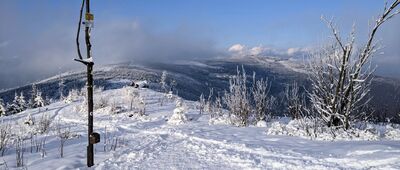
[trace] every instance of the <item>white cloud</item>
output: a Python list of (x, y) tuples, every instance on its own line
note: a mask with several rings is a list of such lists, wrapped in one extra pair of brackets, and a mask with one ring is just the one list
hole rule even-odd
[(236, 57), (240, 57), (252, 55), (255, 56), (264, 56), (279, 57), (286, 58), (295, 57), (297, 56), (308, 52), (307, 48), (305, 48), (295, 47), (286, 49), (276, 48), (260, 45), (252, 47), (248, 47), (244, 45), (240, 44), (233, 44), (228, 50), (231, 54), (232, 55)]
[(238, 44), (234, 44), (236, 45), (232, 45), (228, 50), (229, 52), (233, 52), (240, 53), (244, 52), (244, 51), (246, 47), (244, 45)]
[(265, 48), (260, 45), (261, 46), (257, 46), (250, 49), (250, 54), (253, 55), (258, 55), (264, 52), (265, 50)]

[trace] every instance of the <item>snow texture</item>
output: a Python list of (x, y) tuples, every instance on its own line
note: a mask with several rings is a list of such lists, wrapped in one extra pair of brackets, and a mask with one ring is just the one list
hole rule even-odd
[[(92, 169), (101, 170), (126, 169), (269, 169), (400, 169), (400, 156), (399, 127), (394, 125), (386, 127), (382, 126), (376, 131), (382, 131), (385, 137), (377, 136), (378, 140), (341, 140), (335, 141), (311, 140), (295, 134), (302, 132), (295, 128), (295, 122), (286, 121), (282, 119), (266, 123), (267, 127), (250, 126), (241, 128), (230, 125), (218, 124), (209, 124), (209, 117), (208, 112), (200, 115), (195, 102), (185, 101), (179, 105), (172, 100), (168, 100), (164, 105), (160, 106), (159, 101), (165, 95), (146, 89), (137, 89), (146, 103), (146, 116), (132, 116), (133, 112), (127, 109), (129, 101), (125, 101), (126, 89), (115, 89), (95, 93), (95, 101), (100, 97), (108, 99), (108, 106), (94, 109), (94, 131), (101, 133), (101, 142), (95, 145), (95, 165)], [(83, 97), (76, 100), (71, 100), (67, 103), (62, 101), (50, 104), (44, 108), (29, 109), (17, 114), (1, 118), (2, 126), (8, 124), (12, 125), (12, 133), (25, 137), (24, 167), (28, 169), (86, 169), (87, 121), (87, 113), (75, 109), (83, 103)], [(35, 131), (35, 126), (23, 124), (29, 114), (36, 122), (43, 115), (48, 115), (52, 121), (49, 132), (35, 135), (34, 141), (47, 140), (42, 152), (29, 151), (31, 144), (28, 137)], [(0, 159), (0, 169), (7, 167), (11, 169), (16, 169), (15, 150), (11, 142), (5, 155)], [(65, 142), (63, 159), (59, 156), (59, 149), (60, 142), (55, 129), (60, 126), (70, 130), (73, 137)], [(112, 105), (124, 108), (124, 112), (117, 114), (111, 114), (109, 110)], [(176, 114), (179, 120), (190, 120), (178, 126), (169, 122), (173, 119)], [(368, 135), (363, 132), (359, 135)]]

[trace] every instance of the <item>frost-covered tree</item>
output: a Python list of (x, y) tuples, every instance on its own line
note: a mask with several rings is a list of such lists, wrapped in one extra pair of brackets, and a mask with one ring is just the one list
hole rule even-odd
[(183, 101), (181, 99), (177, 99), (176, 104), (176, 109), (175, 107), (174, 112), (170, 119), (168, 121), (169, 124), (172, 124), (177, 125), (185, 123), (188, 120), (185, 114), (186, 110), (186, 109), (183, 104)]
[(34, 99), (34, 108), (43, 107), (47, 105), (47, 101), (42, 97), (42, 93), (39, 91), (38, 91)]
[(232, 115), (236, 125), (241, 126), (247, 126), (248, 124), (248, 119), (250, 115), (251, 111), (251, 107), (250, 96), (246, 83), (247, 82), (246, 75), (244, 68), (242, 66), (242, 72), (239, 71), (239, 68), (237, 68), (237, 72), (235, 76), (231, 77), (229, 81), (229, 91), (225, 91), (224, 97), (223, 100), (226, 105), (230, 115)]
[(170, 90), (168, 91), (173, 92), (174, 92), (174, 88), (175, 89), (177, 85), (177, 81), (174, 79), (172, 79), (170, 83)]
[(370, 59), (379, 48), (375, 40), (376, 33), (382, 24), (400, 12), (399, 10), (394, 11), (400, 2), (400, 0), (396, 0), (389, 7), (385, 6), (383, 13), (377, 18), (373, 27), (369, 33), (367, 41), (358, 51), (355, 46), (355, 34), (354, 27), (346, 41), (342, 39), (333, 21), (326, 21), (333, 34), (334, 39), (334, 43), (319, 51), (313, 55), (313, 60), (310, 65), (310, 80), (312, 84), (312, 90), (309, 95), (314, 108), (325, 123), (329, 126), (340, 127), (348, 129), (359, 109), (367, 104), (370, 100), (367, 96), (370, 90), (369, 86), (371, 83), (373, 71), (375, 70), (370, 67)]
[(0, 98), (0, 117), (5, 116), (7, 115), (6, 108), (6, 106), (3, 100), (3, 99)]
[(203, 114), (205, 108), (206, 102), (205, 98), (204, 97), (203, 93), (202, 93), (199, 98), (199, 104), (198, 108), (199, 110), (199, 114)]
[(39, 90), (37, 88), (35, 84), (32, 85), (31, 95), (29, 101), (29, 105), (28, 103), (29, 108), (36, 108), (45, 106), (47, 104), (46, 100), (42, 97), (42, 92)]
[(20, 112), (26, 110), (28, 107), (28, 105), (25, 99), (23, 92), (21, 92), (20, 95), (17, 100), (17, 104), (20, 110)]
[(12, 102), (7, 104), (7, 113), (12, 115), (13, 114), (19, 113), (20, 112), (18, 107), (17, 103), (19, 96), (17, 94), (16, 92), (14, 98)]
[(291, 117), (293, 119), (298, 119), (304, 116), (305, 107), (306, 107), (305, 99), (305, 95), (299, 92), (299, 87), (296, 81), (291, 84), (288, 84), (285, 89), (285, 97), (284, 97), (287, 104), (287, 112)]
[(164, 91), (162, 92), (167, 92), (167, 81), (166, 83), (167, 79), (167, 73), (168, 75), (167, 71), (164, 70), (162, 73), (160, 81), (161, 89)]
[(210, 117), (211, 119), (221, 117), (224, 115), (223, 109), (223, 105), (222, 100), (220, 96), (217, 96), (214, 101), (210, 101)]
[(78, 90), (76, 89), (74, 89), (70, 90), (66, 98), (65, 96), (63, 101), (66, 103), (70, 103), (74, 102), (78, 100), (80, 95)]
[(253, 87), (252, 87), (254, 107), (254, 111), (256, 122), (262, 121), (266, 121), (266, 116), (267, 112), (270, 107), (269, 99), (268, 97), (269, 89), (268, 84), (268, 80), (260, 79), (262, 80), (255, 80), (255, 74), (253, 74)]
[(65, 96), (64, 97), (64, 92), (65, 84), (64, 79), (62, 79), (61, 77), (59, 78), (60, 80), (58, 84), (59, 88), (60, 100), (64, 100)]
[(35, 100), (37, 93), (38, 95), (38, 90), (36, 86), (36, 84), (32, 84), (32, 89), (30, 93), (30, 97), (28, 105), (29, 108), (36, 108), (35, 105)]
[(21, 92), (19, 96), (16, 92), (15, 95), (15, 96), (12, 102), (13, 103), (8, 104), (7, 107), (7, 113), (10, 114), (14, 114), (24, 111), (27, 107), (27, 106), (23, 93)]

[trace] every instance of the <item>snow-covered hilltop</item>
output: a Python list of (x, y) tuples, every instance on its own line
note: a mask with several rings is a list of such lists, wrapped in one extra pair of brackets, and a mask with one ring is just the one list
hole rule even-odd
[[(389, 124), (380, 126), (369, 124), (362, 130), (350, 132), (337, 138), (333, 141), (329, 138), (329, 134), (323, 134), (312, 140), (298, 128), (299, 124), (286, 118), (270, 119), (264, 128), (251, 125), (247, 127), (237, 127), (222, 121), (212, 121), (208, 112), (199, 113), (199, 103), (185, 100), (173, 95), (166, 94), (147, 89), (138, 89), (131, 86), (103, 91), (99, 90), (95, 91), (95, 98), (94, 129), (101, 134), (101, 142), (95, 145), (95, 164), (94, 169), (226, 169), (380, 169), (400, 169), (400, 130), (397, 125)], [(9, 140), (4, 156), (0, 160), (0, 168), (16, 168), (17, 162), (16, 155), (22, 155), (23, 167), (30, 169), (86, 169), (86, 152), (87, 138), (85, 102), (84, 97), (77, 92), (66, 97), (65, 101), (56, 102), (44, 107), (29, 109), (17, 114), (1, 118), (3, 131), (11, 125)], [(61, 141), (65, 141), (61, 158), (60, 147)], [(14, 147), (17, 141), (21, 143), (20, 147)], [(32, 124), (26, 124), (27, 120), (31, 120)], [(37, 129), (48, 129), (42, 132)]]
[[(175, 88), (178, 92), (179, 96), (187, 100), (198, 100), (201, 94), (207, 95), (211, 87), (216, 92), (222, 92), (228, 89), (229, 83), (229, 77), (235, 74), (237, 66), (243, 66), (250, 77), (254, 71), (256, 74), (256, 78), (267, 78), (271, 86), (270, 94), (276, 97), (281, 98), (287, 84), (293, 83), (295, 80), (300, 86), (309, 87), (308, 76), (307, 76), (300, 60), (282, 59), (276, 57), (258, 56), (246, 56), (244, 57), (228, 59), (213, 59), (193, 61), (181, 61), (174, 63), (138, 63), (130, 64), (128, 63), (102, 66), (97, 64), (94, 70), (94, 82), (95, 86), (100, 86), (106, 89), (113, 89), (120, 88), (128, 84), (133, 80), (147, 80), (150, 85), (150, 89), (158, 90), (159, 81), (163, 71), (168, 72), (167, 81), (170, 82), (175, 80), (177, 84)], [(392, 121), (400, 121), (400, 117), (397, 117), (400, 92), (400, 80), (381, 77), (376, 77), (372, 83), (371, 91), (370, 95), (373, 96), (370, 103), (377, 110), (375, 117), (381, 121), (386, 121), (386, 117), (390, 117)], [(63, 81), (64, 89), (61, 89), (65, 95), (72, 89), (81, 89), (85, 84), (86, 76), (84, 69), (81, 71), (72, 71), (43, 80), (36, 83), (37, 87), (42, 91), (44, 97), (56, 99), (60, 98), (60, 81)], [(32, 88), (30, 83), (28, 85), (16, 88), (0, 91), (0, 96), (6, 103), (12, 101), (16, 93), (24, 92), (25, 95), (29, 95)]]

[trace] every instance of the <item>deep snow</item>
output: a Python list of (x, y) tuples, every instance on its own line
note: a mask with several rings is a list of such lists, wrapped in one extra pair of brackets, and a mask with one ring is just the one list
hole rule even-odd
[[(299, 137), (284, 135), (268, 135), (271, 128), (250, 126), (243, 128), (220, 124), (209, 125), (209, 115), (199, 115), (196, 107), (196, 102), (184, 101), (179, 111), (185, 111), (186, 120), (178, 125), (167, 123), (170, 118), (176, 110), (176, 96), (168, 98), (164, 94), (147, 89), (137, 90), (146, 103), (146, 116), (139, 116), (132, 111), (126, 111), (128, 99), (127, 92), (134, 90), (129, 87), (119, 89), (95, 92), (95, 103), (100, 98), (107, 99), (109, 104), (125, 106), (123, 113), (115, 114), (110, 114), (111, 110), (110, 106), (96, 110), (94, 114), (95, 131), (101, 133), (101, 142), (96, 144), (95, 161), (94, 169), (246, 169), (384, 169), (400, 169), (400, 141), (383, 138), (372, 141), (329, 141), (311, 140)], [(13, 126), (12, 131), (27, 135), (31, 128), (23, 123), (29, 114), (39, 120), (42, 113), (51, 116), (53, 129), (47, 134), (38, 136), (39, 140), (46, 137), (47, 141), (45, 146), (46, 156), (41, 159), (41, 153), (30, 153), (30, 139), (25, 141), (25, 166), (29, 169), (86, 169), (86, 144), (87, 140), (86, 131), (86, 113), (81, 113), (83, 98), (68, 103), (62, 102), (53, 103), (45, 108), (27, 110), (18, 114), (1, 118), (2, 125), (9, 123)], [(60, 159), (59, 152), (59, 140), (56, 136), (54, 128), (57, 123), (74, 132), (74, 137), (66, 142), (64, 157)], [(10, 145), (6, 155), (0, 158), (0, 168), (16, 168), (14, 145)], [(104, 142), (105, 130), (107, 131), (108, 142), (106, 146)], [(111, 148), (115, 139), (117, 143), (115, 151)], [(163, 105), (159, 105), (161, 100), (164, 100)]]

